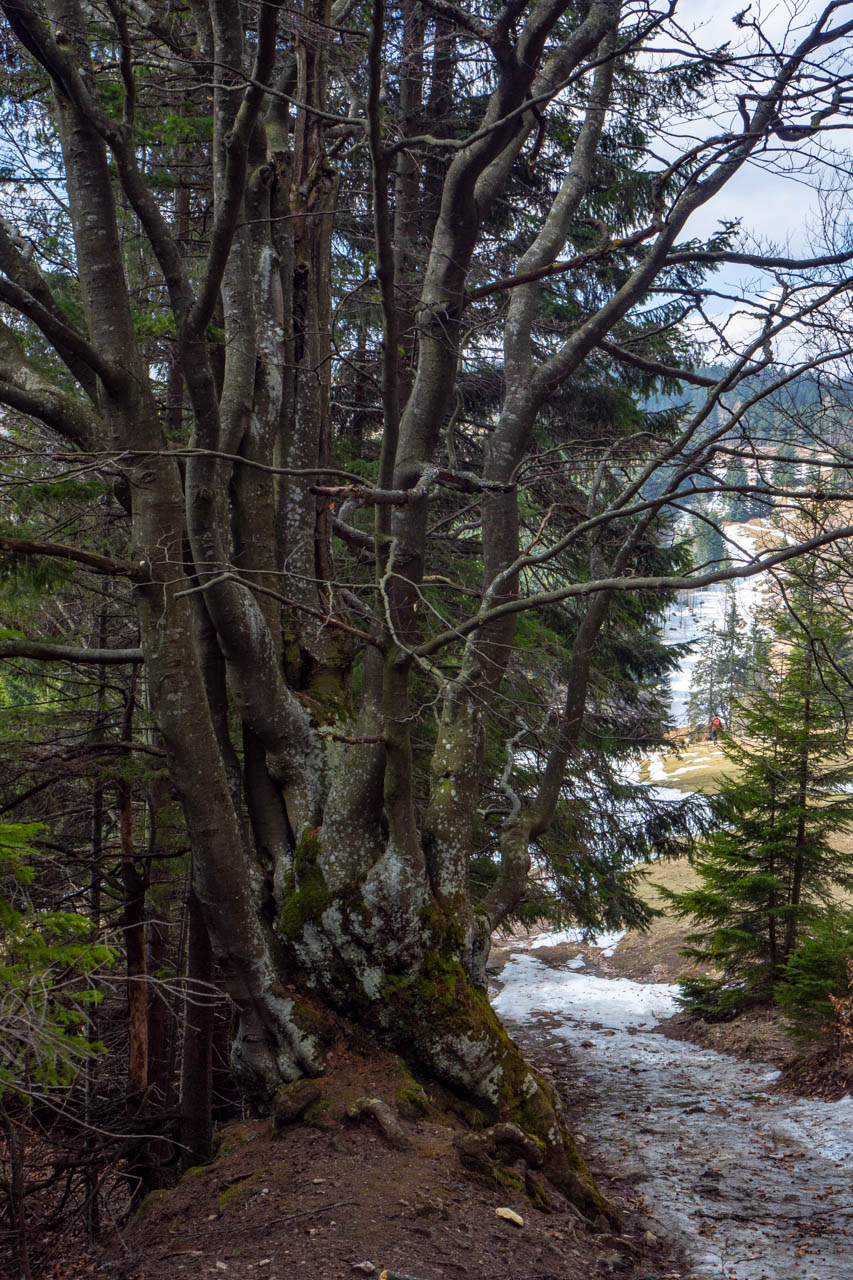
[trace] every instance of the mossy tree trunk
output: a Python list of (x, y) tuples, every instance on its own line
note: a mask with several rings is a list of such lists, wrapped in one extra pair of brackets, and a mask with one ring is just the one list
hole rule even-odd
[(535, 1139), (542, 1152), (542, 1169), (548, 1179), (593, 1218), (612, 1212), (595, 1187), (571, 1139), (554, 1089), (530, 1067), (491, 1007), (484, 986), (471, 978), (471, 938), (483, 929), (482, 920), (458, 903), (452, 913), (431, 893), (424, 860), (422, 877), (408, 875), (392, 847), (357, 877), (329, 888), (341, 861), (328, 853), (321, 829), (304, 835), (294, 858), (294, 882), (281, 917), (280, 939), (299, 985), (309, 996), (370, 1030), (424, 1074), (435, 1079), (472, 1105), (487, 1124), (510, 1120)]

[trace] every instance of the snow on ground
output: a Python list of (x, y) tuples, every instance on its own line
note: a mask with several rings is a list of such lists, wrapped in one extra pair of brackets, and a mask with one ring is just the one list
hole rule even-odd
[[(612, 956), (619, 942), (625, 937), (625, 930), (609, 932), (588, 936), (582, 928), (575, 927), (556, 931), (540, 932), (528, 941), (513, 938), (513, 945), (531, 947), (532, 949), (565, 945), (586, 945), (600, 950), (604, 957)], [(583, 958), (577, 957), (580, 963), (568, 962), (573, 969), (583, 967)]]
[[(709, 755), (704, 755), (698, 758), (694, 758), (694, 762), (667, 771), (664, 766), (662, 753), (658, 752), (652, 752), (646, 758), (648, 766), (650, 779), (654, 782), (664, 779), (672, 779), (692, 771), (705, 771), (716, 761)], [(675, 788), (655, 787), (653, 794), (659, 798), (672, 798), (683, 799), (685, 793)], [(667, 758), (672, 759), (671, 755)]]
[(652, 790), (654, 797), (659, 800), (668, 801), (684, 801), (686, 794), (695, 794), (678, 788), (672, 787), (655, 786)]
[(649, 773), (649, 777), (653, 782), (665, 780), (667, 777), (663, 764), (662, 757), (660, 752), (651, 752), (647, 758)]
[(569, 1000), (572, 1021), (606, 1018), (608, 1028), (654, 1028), (659, 1017), (669, 1016), (675, 1011), (674, 996), (677, 988), (661, 984), (640, 984), (627, 979), (603, 978), (590, 973), (573, 973), (566, 975), (562, 970), (549, 967), (531, 955), (512, 955), (500, 975), (504, 986), (494, 1002), (495, 1009), (505, 1020), (521, 1023), (533, 1020), (540, 1013), (565, 1014)]
[(696, 1280), (853, 1280), (853, 1099), (827, 1103), (766, 1092), (778, 1073), (768, 1065), (744, 1062), (687, 1043), (668, 1040), (654, 1029), (658, 1019), (672, 1013), (674, 988), (549, 967), (530, 954), (512, 955), (500, 975), (502, 987), (493, 1004), (510, 1027), (533, 1029), (540, 1043), (570, 1046), (581, 1084), (586, 1084), (593, 1098), (579, 1130), (614, 1172), (627, 1178), (644, 1197), (650, 1228), (677, 1238), (687, 1251)]
[[(662, 763), (663, 758), (661, 752), (653, 752), (644, 758), (643, 763), (639, 760), (629, 760), (624, 763), (619, 774), (626, 782), (639, 783), (642, 764), (648, 764), (649, 776), (654, 780), (668, 777)], [(682, 802), (686, 794), (684, 789), (647, 783), (645, 787), (649, 798), (664, 802)], [(623, 806), (626, 819), (641, 819), (640, 810), (634, 805), (625, 802)]]

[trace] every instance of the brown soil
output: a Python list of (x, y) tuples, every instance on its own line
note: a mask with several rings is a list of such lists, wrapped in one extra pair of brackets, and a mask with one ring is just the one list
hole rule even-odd
[(853, 1050), (839, 1051), (837, 1047), (823, 1047), (804, 1050), (785, 1063), (779, 1087), (787, 1091), (804, 1096), (819, 1097), (828, 1100), (835, 1100), (853, 1092)]
[(659, 1025), (663, 1033), (671, 1039), (684, 1040), (733, 1056), (755, 1061), (768, 1062), (782, 1069), (790, 1061), (794, 1052), (793, 1042), (777, 1009), (747, 1010), (732, 1021), (710, 1023), (686, 1014), (677, 1014), (673, 1017), (662, 1021)]
[[(189, 1170), (173, 1189), (153, 1193), (105, 1250), (54, 1269), (50, 1280), (79, 1280), (94, 1273), (118, 1280), (156, 1280), (166, 1276), (332, 1280), (387, 1273), (387, 1280), (504, 1280), (516, 1276), (531, 1280), (594, 1280), (612, 1275), (637, 1280), (676, 1280), (689, 1274), (666, 1244), (648, 1235), (630, 1190), (609, 1181), (606, 1167), (592, 1164), (602, 1190), (617, 1203), (623, 1214), (623, 1235), (594, 1229), (559, 1195), (549, 1190), (550, 1212), (534, 1209), (522, 1188), (478, 1181), (462, 1169), (452, 1141), (466, 1126), (447, 1094), (429, 1087), (429, 1112), (417, 1117), (399, 1094), (412, 1083), (396, 1059), (377, 1050), (367, 1058), (342, 1050), (321, 1083), (323, 1097), (310, 1122), (288, 1125), (275, 1137), (269, 1119), (231, 1124), (221, 1133), (217, 1158), (209, 1165)], [(410, 1147), (402, 1151), (389, 1144), (373, 1121), (348, 1121), (346, 1106), (363, 1096), (379, 1097), (394, 1106)], [(558, 1063), (541, 1064), (559, 1085), (570, 1087), (571, 1067), (563, 1054)], [(524, 1220), (521, 1227), (497, 1215), (498, 1208), (511, 1208)]]

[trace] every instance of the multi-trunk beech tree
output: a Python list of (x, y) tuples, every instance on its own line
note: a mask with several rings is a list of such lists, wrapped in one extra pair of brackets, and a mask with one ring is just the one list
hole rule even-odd
[[(765, 493), (765, 469), (748, 446), (749, 405), (814, 361), (816, 322), (848, 288), (845, 250), (806, 260), (740, 251), (732, 225), (704, 245), (691, 238), (690, 219), (750, 163), (815, 166), (846, 120), (844, 48), (853, 29), (853, 3), (833, 3), (772, 46), (752, 31), (754, 52), (700, 51), (677, 23), (676, 4), (527, 0), (266, 3), (5, 0), (5, 121), (19, 127), (18, 165), (35, 196), (6, 187), (7, 216), (0, 225), (0, 396), (7, 435), (26, 419), (40, 430), (50, 466), (101, 476), (112, 520), (41, 532), (7, 523), (1, 545), (10, 555), (52, 557), (123, 584), (137, 619), (140, 652), (79, 648), (76, 662), (145, 662), (140, 678), (192, 845), (193, 927), (206, 929), (219, 973), (239, 1014), (232, 1066), (248, 1091), (267, 1098), (281, 1082), (322, 1071), (331, 1011), (360, 1023), (492, 1118), (512, 1118), (541, 1142), (546, 1175), (588, 1208), (601, 1204), (571, 1143), (552, 1090), (529, 1067), (490, 1009), (483, 984), (490, 936), (526, 897), (531, 847), (553, 827), (580, 741), (598, 643), (631, 590), (677, 588), (683, 580), (664, 513), (689, 493), (721, 486), (731, 452), (750, 456), (749, 486)], [(692, 370), (680, 322), (712, 293), (703, 276), (726, 263), (772, 268), (777, 287), (756, 302), (754, 333), (717, 377)], [(533, 609), (572, 618), (562, 670), (539, 724), (519, 724), (507, 703), (520, 616)], [(683, 380), (707, 391), (707, 401), (684, 415), (627, 411), (633, 397)], [(490, 814), (496, 874), (473, 896), (468, 870)], [(69, 659), (31, 636), (4, 640), (3, 656)], [(654, 134), (674, 112), (689, 143)], [(725, 401), (743, 377), (762, 374), (759, 390)], [(532, 785), (523, 733), (535, 733), (538, 770)], [(777, 350), (776, 338), (794, 327), (802, 339)], [(525, 751), (526, 786), (513, 766)]]

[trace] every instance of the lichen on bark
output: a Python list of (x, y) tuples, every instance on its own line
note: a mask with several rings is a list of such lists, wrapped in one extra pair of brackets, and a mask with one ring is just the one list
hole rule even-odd
[[(431, 1076), (474, 1107), (489, 1125), (511, 1121), (542, 1155), (536, 1164), (543, 1176), (594, 1221), (600, 1214), (615, 1222), (615, 1211), (597, 1189), (569, 1133), (560, 1101), (551, 1085), (533, 1071), (491, 1007), (484, 988), (473, 983), (463, 963), (464, 928), (434, 901), (423, 911), (417, 961), (402, 968), (393, 964), (393, 940), (376, 930), (354, 885), (347, 897), (329, 895), (316, 864), (317, 833), (304, 834), (295, 863), (299, 879), (286, 917), (289, 946), (307, 986), (342, 1014), (368, 1029), (421, 1073)], [(367, 973), (381, 975), (379, 982), (366, 980)]]

